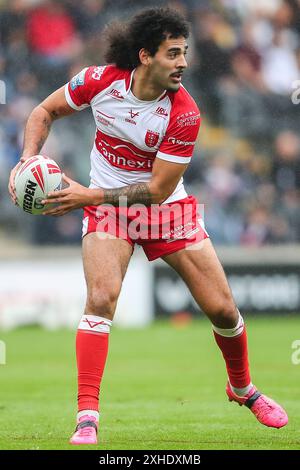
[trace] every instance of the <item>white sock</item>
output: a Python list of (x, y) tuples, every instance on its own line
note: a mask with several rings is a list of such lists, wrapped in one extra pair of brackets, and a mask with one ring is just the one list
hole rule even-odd
[(96, 418), (97, 422), (99, 422), (99, 412), (94, 410), (83, 410), (77, 413), (77, 422), (79, 422), (79, 420), (82, 416), (87, 415), (92, 416)]
[(230, 387), (235, 394), (241, 397), (242, 397), (248, 394), (253, 386), (252, 382), (249, 382), (251, 383), (247, 386), (243, 388), (239, 388), (233, 387), (230, 383)]
[(217, 327), (216, 326), (212, 324), (212, 327), (215, 332), (221, 336), (226, 337), (233, 337), (238, 336), (243, 332), (244, 326), (244, 322), (242, 317), (239, 311), (238, 312), (239, 314), (238, 321), (235, 327), (233, 328), (225, 329)]
[(94, 331), (98, 333), (110, 333), (110, 328), (112, 324), (112, 321), (106, 318), (94, 315), (88, 314), (84, 314), (81, 319), (78, 328), (79, 329), (81, 330)]

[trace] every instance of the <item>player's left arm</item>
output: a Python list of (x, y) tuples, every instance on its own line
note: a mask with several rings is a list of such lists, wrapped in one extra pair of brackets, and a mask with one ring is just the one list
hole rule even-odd
[(48, 199), (43, 203), (57, 203), (60, 205), (55, 208), (45, 211), (45, 215), (53, 215), (60, 216), (72, 210), (89, 205), (111, 204), (115, 206), (119, 205), (120, 198), (127, 199), (128, 206), (138, 203), (148, 206), (152, 204), (159, 204), (166, 200), (174, 191), (180, 179), (183, 175), (188, 165), (189, 164), (177, 163), (171, 162), (156, 158), (153, 165), (151, 181), (147, 182), (130, 185), (119, 188), (105, 189), (91, 189), (85, 187), (63, 175), (63, 181), (70, 185), (65, 189), (48, 194)]
[(152, 172), (152, 176), (150, 181), (146, 183), (139, 183), (121, 188), (111, 189), (103, 189), (103, 195), (104, 201), (102, 202), (118, 205), (119, 201), (119, 197), (127, 197), (127, 202), (128, 206), (138, 203), (148, 206), (152, 204), (160, 204), (166, 200), (174, 191), (180, 179), (183, 175), (188, 165), (189, 164), (175, 163), (156, 158), (153, 165)]

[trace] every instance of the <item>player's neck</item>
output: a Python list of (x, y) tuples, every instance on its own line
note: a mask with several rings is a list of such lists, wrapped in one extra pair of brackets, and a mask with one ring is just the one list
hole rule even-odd
[(137, 68), (134, 73), (131, 87), (131, 91), (137, 99), (145, 101), (152, 101), (158, 98), (165, 90), (160, 87), (158, 89), (149, 78), (145, 75), (141, 69)]

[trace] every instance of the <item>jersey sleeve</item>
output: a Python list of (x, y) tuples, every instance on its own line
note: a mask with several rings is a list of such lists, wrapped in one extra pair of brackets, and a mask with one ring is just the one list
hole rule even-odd
[(156, 157), (170, 162), (186, 164), (190, 162), (193, 152), (200, 126), (200, 113), (198, 108), (194, 102), (187, 102), (184, 107), (180, 106), (179, 109), (175, 106), (171, 113), (169, 124), (167, 128), (166, 133), (162, 141), (158, 151)]
[(107, 81), (106, 72), (107, 66), (90, 66), (92, 67), (87, 67), (82, 70), (70, 80), (70, 82), (65, 85), (65, 96), (68, 103), (75, 110), (79, 111), (89, 106), (93, 97), (104, 89), (107, 85)]

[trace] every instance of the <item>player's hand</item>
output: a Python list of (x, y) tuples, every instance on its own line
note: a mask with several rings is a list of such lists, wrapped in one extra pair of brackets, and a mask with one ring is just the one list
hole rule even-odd
[(17, 202), (17, 199), (15, 189), (15, 177), (17, 172), (19, 168), (22, 164), (21, 160), (15, 167), (11, 170), (9, 179), (8, 190), (12, 201), (16, 206)]
[(68, 184), (69, 186), (63, 190), (51, 192), (48, 194), (47, 198), (42, 201), (43, 204), (51, 204), (55, 203), (60, 204), (53, 208), (43, 211), (43, 215), (61, 216), (75, 209), (81, 208), (87, 205), (91, 204), (92, 200), (91, 195), (89, 188), (87, 188), (74, 181), (65, 175), (63, 173), (62, 177), (62, 181)]

